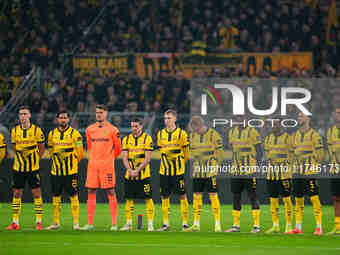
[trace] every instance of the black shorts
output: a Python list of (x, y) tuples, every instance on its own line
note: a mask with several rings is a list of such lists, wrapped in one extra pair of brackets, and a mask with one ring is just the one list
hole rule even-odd
[(185, 193), (185, 184), (184, 175), (172, 176), (160, 175), (160, 190), (161, 196), (166, 197), (167, 197), (172, 193), (180, 195), (184, 195)]
[(125, 191), (125, 198), (128, 199), (143, 199), (152, 198), (152, 191), (150, 178), (145, 178), (147, 179), (139, 180), (129, 180), (125, 179), (124, 187)]
[(253, 178), (232, 178), (231, 181), (231, 192), (234, 193), (242, 193), (243, 190), (247, 190), (249, 192), (256, 192), (257, 181), (255, 177), (251, 177)]
[(40, 177), (39, 170), (37, 170), (30, 172), (21, 172), (13, 170), (12, 172), (13, 174), (13, 188), (16, 189), (24, 189), (25, 187), (26, 182), (28, 182), (28, 183), (31, 188), (32, 189), (39, 188), (40, 186)]
[(334, 178), (330, 180), (331, 184), (331, 192), (333, 196), (340, 196), (340, 179), (338, 178)]
[(212, 192), (217, 192), (217, 186), (216, 177), (213, 177), (209, 178), (194, 178), (193, 181), (193, 192), (205, 192), (203, 191)]
[(302, 179), (304, 178), (296, 178), (298, 179), (293, 179), (293, 193), (295, 197), (303, 197), (304, 195), (313, 196), (318, 195), (319, 193), (319, 185), (318, 181), (314, 178)]
[(72, 174), (74, 175), (60, 176), (51, 175), (51, 179), (52, 193), (53, 196), (61, 196), (62, 192), (64, 191), (70, 195), (68, 196), (73, 196), (77, 194), (78, 194), (78, 175), (76, 174)]
[(291, 179), (287, 179), (283, 180), (267, 180), (267, 189), (270, 197), (275, 198), (279, 198), (279, 196), (286, 197), (290, 196), (291, 194), (292, 186)]

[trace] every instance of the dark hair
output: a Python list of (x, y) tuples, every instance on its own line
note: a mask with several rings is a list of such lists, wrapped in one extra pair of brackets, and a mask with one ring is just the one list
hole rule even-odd
[(27, 105), (23, 105), (19, 108), (18, 112), (21, 110), (28, 110), (31, 114), (31, 110), (29, 106)]
[(140, 118), (134, 117), (136, 118), (132, 118), (130, 122), (136, 122), (140, 124), (141, 125), (143, 125), (144, 124), (142, 120)]
[(172, 109), (168, 109), (165, 113), (166, 114), (171, 114), (176, 117), (177, 117), (177, 112), (176, 111)]
[(65, 109), (58, 111), (56, 115), (56, 116), (58, 119), (60, 115), (63, 114), (67, 114), (68, 118), (69, 116), (69, 114), (67, 110)]
[(97, 103), (96, 108), (99, 109), (106, 111), (108, 110), (107, 106), (103, 104), (98, 104)]

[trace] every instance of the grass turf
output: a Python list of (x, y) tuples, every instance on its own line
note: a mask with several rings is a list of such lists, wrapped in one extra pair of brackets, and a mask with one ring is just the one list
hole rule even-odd
[[(144, 230), (129, 232), (110, 232), (111, 219), (108, 204), (97, 204), (94, 222), (95, 232), (81, 232), (72, 230), (72, 218), (70, 204), (64, 204), (62, 208), (61, 220), (62, 228), (56, 231), (34, 231), (34, 221), (33, 204), (24, 203), (22, 207), (20, 222), (21, 231), (5, 231), (6, 226), (10, 224), (11, 218), (11, 204), (0, 204), (0, 254), (17, 254), (34, 255), (47, 252), (51, 254), (94, 254), (98, 255), (105, 254), (185, 254), (250, 254), (255, 255), (276, 254), (340, 254), (340, 236), (323, 236), (317, 237), (312, 235), (315, 225), (312, 207), (306, 205), (303, 227), (303, 235), (288, 236), (281, 234), (266, 235), (262, 232), (271, 226), (271, 217), (267, 204), (261, 207), (261, 234), (249, 234), (252, 224), (251, 210), (249, 205), (243, 206), (241, 217), (241, 233), (213, 233), (214, 223), (210, 205), (205, 205), (202, 212), (201, 221), (201, 232), (195, 233), (181, 233), (181, 224), (180, 209), (178, 205), (171, 205), (170, 223), (172, 228), (172, 232), (146, 232), (146, 221), (144, 204), (135, 204), (134, 229), (136, 229), (137, 215), (143, 214)], [(323, 227), (325, 232), (333, 229), (333, 208), (329, 206), (323, 206)], [(223, 205), (221, 211), (222, 229), (229, 228), (232, 224), (231, 205)], [(52, 222), (52, 204), (44, 204), (44, 210), (43, 223), (45, 227)], [(80, 213), (80, 225), (86, 224), (87, 218), (86, 204), (81, 204)], [(125, 222), (124, 215), (124, 204), (119, 204), (118, 226), (122, 226)], [(156, 213), (154, 224), (156, 228), (161, 226), (161, 210), (160, 205), (156, 205)], [(284, 211), (281, 205), (280, 214), (281, 230), (284, 231)], [(192, 224), (192, 207), (190, 207), (190, 222)]]

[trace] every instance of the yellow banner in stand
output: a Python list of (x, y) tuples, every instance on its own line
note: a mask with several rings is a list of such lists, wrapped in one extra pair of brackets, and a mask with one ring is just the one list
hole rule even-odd
[(209, 54), (201, 60), (199, 64), (186, 64), (186, 58), (191, 55), (179, 53), (164, 53), (128, 54), (104, 55), (86, 55), (74, 56), (72, 60), (73, 69), (82, 73), (87, 72), (92, 73), (96, 67), (102, 74), (106, 74), (110, 70), (114, 69), (118, 73), (126, 73), (131, 70), (135, 70), (140, 79), (152, 79), (153, 75), (161, 71), (165, 72), (174, 73), (177, 71), (184, 71), (186, 78), (190, 79), (195, 70), (204, 70), (210, 73), (214, 68), (233, 67), (242, 66), (243, 71), (253, 75), (265, 70), (275, 72), (282, 69), (294, 70), (297, 69), (311, 70), (313, 67), (313, 58), (311, 52), (300, 52), (296, 53), (248, 53), (226, 54)]

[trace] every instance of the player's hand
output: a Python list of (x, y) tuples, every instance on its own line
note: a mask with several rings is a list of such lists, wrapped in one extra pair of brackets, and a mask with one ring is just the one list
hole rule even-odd
[(133, 170), (131, 169), (126, 170), (128, 171), (128, 173), (129, 177), (133, 177)]
[(138, 175), (138, 171), (136, 170), (132, 170), (132, 177), (137, 177)]

